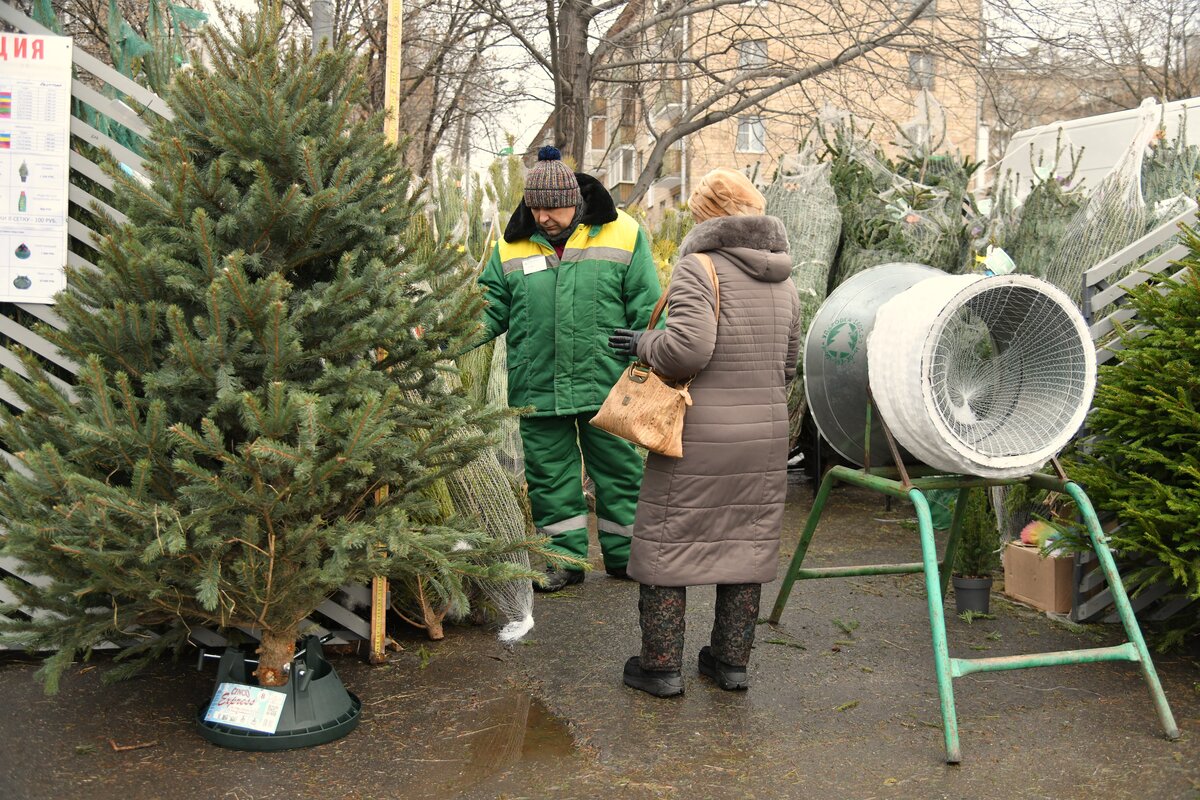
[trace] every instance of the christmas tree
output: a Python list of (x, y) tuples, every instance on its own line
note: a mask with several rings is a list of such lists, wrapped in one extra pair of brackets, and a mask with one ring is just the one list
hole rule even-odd
[[(1172, 595), (1200, 600), (1200, 539), (1197, 535), (1200, 505), (1200, 235), (1186, 228), (1181, 238), (1190, 251), (1180, 263), (1185, 267), (1178, 280), (1157, 280), (1131, 289), (1130, 304), (1137, 312), (1136, 327), (1122, 332), (1120, 349), (1111, 363), (1101, 366), (1093, 410), (1086, 421), (1091, 436), (1079, 444), (1067, 462), (1067, 472), (1083, 486), (1099, 511), (1118, 520), (1120, 525), (1109, 534), (1109, 545), (1120, 554), (1125, 585), (1132, 596), (1163, 581), (1173, 585)], [(1200, 623), (1194, 607), (1163, 621), (1161, 647), (1177, 646), (1200, 631)]]
[[(381, 118), (360, 113), (367, 95), (362, 73), (348, 52), (281, 45), (278, 13), (242, 21), (234, 35), (206, 34), (207, 57), (177, 77), (167, 95), (174, 118), (158, 122), (146, 153), (147, 183), (111, 171), (118, 185), (113, 205), (129, 218), (103, 231), (97, 272), (73, 271), (56, 307), (66, 329), (40, 331), (80, 366), (73, 392), (60, 391), (31, 353), (20, 353), (29, 379), (7, 372), (4, 379), (26, 407), (22, 413), (0, 413), (0, 439), (17, 460), (0, 471), (0, 552), (46, 577), (35, 585), (9, 581), (18, 602), (4, 609), (0, 635), (34, 649), (52, 651), (39, 675), (52, 692), (70, 661), (104, 640), (122, 645), (126, 664), (108, 675), (119, 678), (169, 648), (182, 646), (189, 625), (255, 628), (261, 634), (259, 683), (282, 685), (303, 619), (340, 586), (382, 575), (400, 579), (417, 574), (444, 597), (461, 599), (463, 577), (503, 580), (519, 571), (494, 557), (529, 543), (496, 541), (438, 506), (439, 482), (482, 451), (503, 411), (483, 407), (443, 378), (445, 354), (460, 352), (476, 334), (481, 302), (470, 267), (451, 246), (415, 255), (406, 237), (421, 208), (398, 149), (385, 141)], [(28, 617), (12, 614), (18, 608), (46, 611)]]

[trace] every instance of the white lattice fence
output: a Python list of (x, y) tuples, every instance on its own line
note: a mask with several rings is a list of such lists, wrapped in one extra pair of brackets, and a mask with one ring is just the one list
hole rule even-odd
[[(75, 103), (72, 104), (69, 200), (70, 204), (68, 264), (84, 269), (95, 269), (95, 234), (90, 225), (97, 210), (121, 221), (124, 215), (97, 199), (84, 188), (90, 182), (112, 190), (113, 182), (100, 166), (83, 154), (87, 145), (109, 151), (115, 158), (135, 172), (143, 171), (143, 160), (136, 152), (107, 136), (75, 115)], [(147, 121), (155, 116), (171, 119), (172, 113), (163, 98), (132, 81), (77, 46), (73, 50), (74, 73), (71, 96), (139, 136), (148, 138), (151, 128)], [(79, 367), (28, 326), (40, 321), (61, 328), (64, 324), (51, 305), (0, 303), (0, 364), (24, 375), (24, 369), (9, 348), (19, 346), (29, 350), (44, 362), (55, 383), (71, 394), (71, 378)], [(369, 591), (363, 587), (345, 587), (336, 600), (326, 600), (310, 620), (307, 632), (333, 635), (332, 644), (369, 639), (370, 621), (354, 609), (361, 608), (369, 614)], [(5, 3), (0, 2), (0, 22), (20, 33), (54, 35), (51, 31)], [(0, 577), (14, 577), (35, 584), (45, 579), (28, 571), (20, 562), (0, 558)], [(192, 637), (199, 645), (222, 646), (226, 639), (214, 631), (193, 628)], [(0, 383), (0, 400), (20, 410), (24, 404), (4, 385)], [(0, 583), (0, 602), (11, 602), (16, 598)], [(124, 102), (108, 96), (96, 86), (107, 86), (124, 98)], [(12, 454), (0, 449), (0, 456), (15, 464)], [(242, 632), (256, 638), (254, 630), (248, 629)]]

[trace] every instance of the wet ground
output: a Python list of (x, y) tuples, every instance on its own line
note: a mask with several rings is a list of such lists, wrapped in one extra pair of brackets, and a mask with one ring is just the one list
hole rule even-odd
[[(610, 579), (601, 572), (561, 594), (536, 599), (534, 631), (519, 645), (506, 649), (486, 628), (451, 628), (442, 643), (403, 636), (404, 650), (378, 668), (346, 655), (331, 659), (344, 681), (363, 701), (362, 723), (345, 739), (315, 748), (277, 753), (248, 753), (215, 747), (195, 733), (193, 716), (212, 691), (212, 667), (199, 674), (190, 662), (164, 663), (138, 679), (102, 687), (106, 656), (72, 669), (59, 695), (47, 699), (32, 678), (37, 662), (0, 654), (0, 798), (7, 800), (142, 798), (260, 800), (279, 798), (686, 798), (1200, 798), (1200, 665), (1195, 655), (1159, 656), (1155, 662), (1183, 737), (1167, 742), (1135, 664), (1111, 663), (978, 674), (954, 680), (963, 762), (947, 766), (921, 576), (871, 577), (798, 582), (779, 626), (761, 624), (751, 666), (752, 689), (744, 693), (725, 693), (687, 666), (685, 696), (662, 701), (621, 686), (621, 664), (638, 649), (635, 584)], [(881, 496), (846, 489), (836, 492), (810, 549), (808, 565), (916, 561), (916, 537), (902, 508), (886, 510)], [(1114, 626), (1072, 626), (993, 595), (993, 619), (959, 620), (948, 600), (947, 626), (951, 655), (964, 658), (1102, 646), (1122, 639)], [(706, 643), (715, 592), (709, 587), (689, 591), (688, 659)], [(789, 556), (811, 498), (799, 482), (792, 490), (783, 558)], [(767, 617), (779, 588), (764, 586), (762, 616)]]

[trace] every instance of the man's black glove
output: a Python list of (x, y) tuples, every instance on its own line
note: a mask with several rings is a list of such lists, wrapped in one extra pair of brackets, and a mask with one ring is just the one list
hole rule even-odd
[(627, 329), (616, 329), (610, 336), (608, 343), (610, 348), (619, 355), (624, 355), (633, 357), (637, 357), (637, 344), (644, 331), (631, 330)]

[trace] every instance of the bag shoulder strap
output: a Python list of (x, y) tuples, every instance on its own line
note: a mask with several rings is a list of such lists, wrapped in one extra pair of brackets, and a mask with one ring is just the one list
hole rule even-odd
[(715, 316), (719, 322), (720, 290), (720, 286), (714, 263), (708, 254), (699, 252), (694, 254), (700, 262), (704, 265), (708, 273), (714, 288), (715, 300)]
[[(719, 323), (720, 287), (718, 277), (715, 270), (715, 266), (710, 256), (705, 253), (698, 252), (693, 254), (701, 264), (705, 267), (714, 288), (715, 298), (714, 314)], [(667, 303), (667, 292), (663, 291), (653, 311), (647, 326), (647, 330), (654, 329)]]

